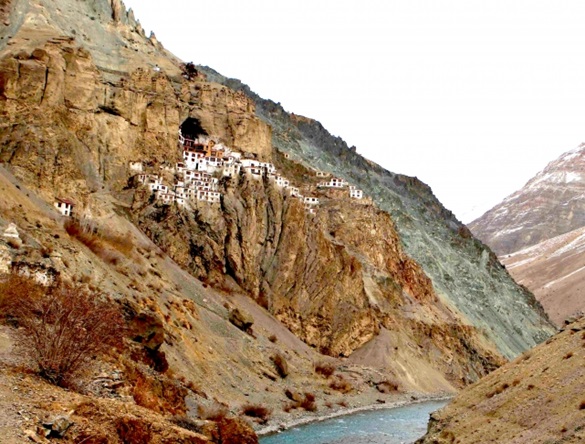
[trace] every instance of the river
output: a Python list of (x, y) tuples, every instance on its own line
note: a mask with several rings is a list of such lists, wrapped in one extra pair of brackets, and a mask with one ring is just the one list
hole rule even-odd
[(260, 444), (393, 444), (412, 443), (425, 433), (430, 413), (446, 405), (448, 401), (429, 401), (391, 409), (385, 409), (366, 411), (291, 428), (283, 432), (260, 438)]

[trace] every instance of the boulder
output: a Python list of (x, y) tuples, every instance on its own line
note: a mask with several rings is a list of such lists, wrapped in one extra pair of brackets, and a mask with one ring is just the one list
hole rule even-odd
[(253, 325), (254, 321), (253, 317), (248, 313), (243, 310), (237, 309), (239, 308), (235, 308), (231, 310), (229, 317), (229, 321), (238, 328), (243, 331), (246, 331)]

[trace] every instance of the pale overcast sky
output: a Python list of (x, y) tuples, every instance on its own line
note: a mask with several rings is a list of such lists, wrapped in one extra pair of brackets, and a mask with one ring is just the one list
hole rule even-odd
[(585, 141), (585, 1), (451, 0), (299, 0), (288, 2), (269, 0), (215, 0), (204, 2), (193, 0), (125, 0), (148, 33), (152, 29), (165, 47), (184, 60), (209, 66), (227, 76), (240, 79), (261, 96), (281, 103), (287, 111), (315, 118), (331, 132), (357, 148), (358, 152), (393, 172), (416, 176), (431, 186), (438, 198), (464, 222), (469, 222), (516, 190), (550, 161)]

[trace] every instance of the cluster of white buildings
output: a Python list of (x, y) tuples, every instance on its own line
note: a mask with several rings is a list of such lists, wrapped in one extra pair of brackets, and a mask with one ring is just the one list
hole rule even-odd
[[(148, 187), (158, 201), (167, 204), (174, 202), (183, 207), (189, 201), (200, 201), (212, 203), (220, 203), (219, 181), (220, 177), (237, 177), (242, 174), (257, 179), (268, 178), (278, 187), (288, 191), (290, 195), (301, 200), (307, 212), (314, 215), (319, 204), (319, 198), (311, 196), (303, 196), (297, 188), (291, 185), (290, 181), (278, 173), (274, 165), (270, 163), (244, 157), (241, 153), (233, 150), (209, 137), (200, 137), (196, 139), (185, 138), (179, 131), (179, 141), (182, 148), (182, 161), (176, 164), (175, 168), (170, 169), (177, 179), (173, 185), (164, 184), (161, 176), (156, 174), (147, 174), (142, 172), (142, 166), (140, 162), (131, 162), (130, 169), (141, 174), (136, 175), (138, 182)], [(347, 182), (337, 178), (332, 178), (327, 182), (320, 183), (317, 187), (343, 188), (348, 186)], [(364, 194), (350, 185), (350, 197), (360, 200)], [(317, 172), (318, 177), (328, 177), (327, 173)]]
[[(348, 182), (340, 178), (333, 177), (328, 181), (318, 183), (318, 187), (323, 188), (328, 188), (343, 189), (348, 187), (349, 191), (349, 197), (356, 199), (363, 199), (363, 191), (348, 183)], [(317, 176), (322, 178), (324, 173), (318, 171)]]

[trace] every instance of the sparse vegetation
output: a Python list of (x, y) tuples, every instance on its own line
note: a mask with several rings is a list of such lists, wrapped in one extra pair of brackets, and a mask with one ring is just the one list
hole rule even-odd
[(72, 237), (78, 240), (88, 247), (91, 251), (107, 263), (113, 265), (118, 265), (123, 258), (131, 255), (134, 247), (130, 238), (110, 234), (97, 229), (90, 221), (80, 221), (73, 219), (68, 219), (64, 225), (66, 232)]
[(215, 421), (219, 421), (225, 418), (229, 414), (227, 407), (223, 405), (209, 406), (205, 406), (200, 404), (197, 409), (197, 413), (200, 418), (206, 420)]
[(329, 383), (329, 387), (334, 390), (338, 391), (345, 394), (351, 392), (353, 389), (353, 387), (349, 381), (348, 381), (342, 377), (338, 377)]
[(242, 407), (241, 413), (249, 417), (256, 418), (261, 424), (265, 424), (269, 419), (271, 414), (271, 410), (261, 405), (257, 404), (247, 404)]
[(49, 287), (44, 287), (33, 280), (20, 276), (12, 275), (0, 284), (0, 292), (6, 312), (12, 315), (23, 333), (17, 337), (30, 354), (38, 368), (38, 374), (52, 383), (64, 386), (69, 384), (74, 376), (87, 365), (88, 361), (97, 355), (108, 352), (112, 347), (120, 347), (123, 341), (124, 323), (120, 310), (109, 298), (102, 294), (90, 292), (80, 287), (58, 281)]
[(282, 354), (278, 353), (271, 357), (271, 359), (278, 373), (281, 377), (281, 378), (285, 378), (287, 377), (289, 373), (288, 366), (286, 359)]
[(305, 392), (304, 399), (300, 402), (300, 407), (307, 411), (309, 411), (313, 412), (317, 410), (317, 407), (315, 401), (315, 395), (312, 393), (307, 392), (306, 394)]
[(314, 368), (316, 373), (321, 375), (326, 378), (328, 378), (334, 374), (336, 370), (335, 366), (329, 363), (323, 362), (322, 362), (315, 364)]
[(398, 391), (399, 387), (399, 386), (396, 382), (388, 380), (385, 380), (380, 382), (376, 384), (376, 389), (381, 393), (387, 394), (390, 393)]

